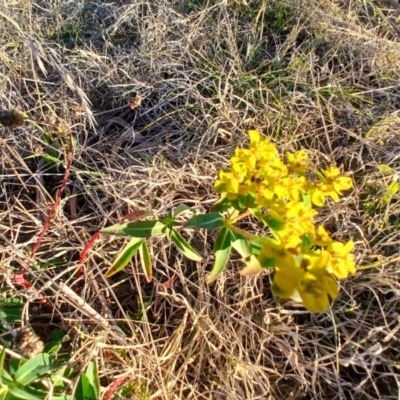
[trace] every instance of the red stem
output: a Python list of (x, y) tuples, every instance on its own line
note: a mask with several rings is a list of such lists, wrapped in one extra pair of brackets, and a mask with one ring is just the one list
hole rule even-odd
[(36, 242), (30, 255), (31, 260), (34, 257), (41, 244), (43, 238), (48, 229), (53, 218), (57, 210), (57, 208), (61, 201), (61, 197), (63, 194), (70, 174), (73, 158), (73, 146), (72, 135), (69, 125), (68, 127), (68, 131), (69, 145), (67, 157), (67, 164), (66, 169), (64, 173), (63, 180), (59, 190), (57, 191), (55, 200), (53, 205), (47, 217), (43, 227)]
[(108, 389), (105, 396), (105, 400), (112, 400), (112, 398), (115, 392), (127, 379), (127, 377), (120, 377), (113, 382)]

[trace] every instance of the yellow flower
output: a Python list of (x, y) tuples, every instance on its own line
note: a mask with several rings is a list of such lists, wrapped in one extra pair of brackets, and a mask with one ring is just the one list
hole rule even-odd
[(275, 193), (279, 197), (293, 201), (298, 201), (300, 197), (301, 193), (305, 191), (305, 178), (303, 177), (294, 178), (287, 176), (285, 176), (280, 179), (278, 179), (270, 186)]
[(290, 268), (295, 268), (295, 261), (292, 253), (285, 248), (281, 243), (277, 241), (272, 240), (268, 243), (263, 245), (259, 257), (258, 255), (258, 260), (261, 266), (265, 268), (268, 267), (274, 267), (279, 268), (283, 266)]
[(278, 231), (277, 235), (282, 244), (283, 248), (290, 249), (295, 248), (301, 244), (302, 242), (301, 235), (302, 237), (303, 232), (299, 231), (293, 231), (292, 226), (288, 226), (283, 229)]
[(330, 167), (327, 169), (322, 171), (324, 176), (323, 182), (319, 182), (313, 185), (311, 189), (311, 199), (314, 204), (318, 206), (322, 206), (324, 204), (326, 196), (330, 196), (335, 202), (339, 202), (339, 196), (342, 196), (342, 191), (350, 189), (352, 187), (352, 183), (351, 178), (347, 177), (339, 177), (340, 172), (338, 168), (334, 167)]
[(237, 148), (235, 151), (235, 155), (231, 158), (231, 162), (232, 170), (236, 176), (242, 178), (242, 179), (246, 177), (250, 178), (255, 172), (256, 164), (256, 158), (252, 152), (246, 149)]
[(321, 271), (318, 274), (306, 272), (301, 280), (299, 281), (298, 292), (304, 306), (309, 310), (313, 312), (323, 312), (329, 307), (329, 298), (334, 299), (338, 296), (338, 286), (334, 279), (328, 274)]
[(227, 198), (232, 200), (238, 197), (239, 191), (240, 183), (238, 179), (233, 175), (233, 173), (222, 169), (219, 173), (219, 179), (216, 181), (214, 186), (217, 193), (222, 193), (227, 192)]
[(291, 171), (294, 172), (299, 175), (304, 175), (306, 170), (310, 167), (307, 161), (308, 157), (307, 153), (303, 150), (294, 153), (287, 152), (286, 155), (287, 160)]
[(340, 173), (340, 172), (339, 168), (335, 167), (330, 167), (325, 170), (322, 171), (325, 177), (325, 178), (330, 179), (337, 177)]
[(285, 214), (285, 218), (286, 222), (297, 231), (301, 232), (301, 234), (310, 233), (314, 233), (315, 227), (313, 220), (314, 217), (317, 213), (317, 211), (309, 207), (302, 202), (291, 202), (287, 204), (287, 210)]
[(319, 226), (317, 230), (316, 234), (313, 241), (313, 244), (317, 246), (326, 246), (332, 243), (333, 241), (330, 237), (328, 233), (323, 226)]
[(350, 241), (345, 244), (338, 242), (333, 242), (327, 247), (326, 251), (330, 253), (331, 257), (330, 261), (328, 265), (327, 270), (338, 278), (346, 278), (351, 273), (355, 273), (356, 271), (354, 257), (350, 252), (354, 249), (354, 241)]
[(352, 182), (351, 178), (347, 177), (339, 177), (340, 172), (338, 168), (336, 167), (331, 167), (323, 171), (323, 173), (327, 181), (333, 185), (334, 189), (337, 193), (339, 195), (341, 195), (341, 191), (346, 190), (352, 188)]
[(341, 192), (348, 189), (352, 188), (352, 181), (350, 177), (339, 177), (333, 181), (333, 186), (335, 191), (340, 195), (342, 194)]
[(277, 153), (277, 149), (276, 148), (268, 139), (264, 138), (262, 138), (259, 132), (255, 130), (250, 130), (248, 133), (250, 138), (250, 142), (249, 149), (251, 151), (255, 154), (258, 155), (262, 155), (265, 157), (267, 154), (269, 157), (274, 156), (276, 157)]
[(272, 292), (275, 296), (283, 298), (293, 298), (297, 293), (299, 285), (300, 280), (304, 277), (305, 271), (297, 266), (288, 266), (284, 266), (277, 268), (275, 274), (272, 286)]
[(284, 266), (276, 269), (272, 290), (275, 295), (284, 298), (290, 298), (296, 301), (302, 302), (307, 309), (313, 312), (324, 312), (329, 305), (329, 299), (335, 299), (338, 294), (338, 287), (332, 276), (326, 272), (324, 266), (329, 259), (329, 255), (324, 252), (313, 254), (307, 261), (311, 263), (306, 267), (294, 266)]

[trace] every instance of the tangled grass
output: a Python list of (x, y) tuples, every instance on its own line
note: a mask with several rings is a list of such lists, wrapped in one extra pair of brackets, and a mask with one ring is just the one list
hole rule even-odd
[[(390, 184), (398, 179), (400, 146), (400, 50), (399, 7), (395, 1), (277, 0), (85, 1), (40, 0), (29, 2), (0, 0), (0, 109), (19, 109), (35, 119), (55, 124), (64, 119), (71, 128), (75, 144), (71, 174), (60, 206), (32, 264), (29, 257), (63, 177), (65, 145), (45, 125), (27, 124), (13, 130), (0, 127), (0, 253), (3, 295), (23, 300), (23, 316), (46, 344), (55, 328), (63, 331), (69, 339), (60, 351), (72, 354), (68, 363), (78, 373), (67, 383), (70, 393), (89, 360), (97, 360), (103, 392), (121, 377), (118, 399), (399, 399), (400, 282), (399, 271), (399, 195), (387, 193)], [(212, 186), (219, 169), (227, 165), (232, 150), (246, 141), (246, 130), (255, 128), (271, 139), (281, 151), (306, 149), (315, 167), (335, 164), (352, 173), (355, 189), (338, 204), (328, 203), (319, 219), (341, 242), (354, 238), (359, 272), (343, 283), (340, 296), (326, 314), (312, 314), (291, 302), (278, 302), (270, 293), (271, 275), (243, 279), (237, 272), (242, 266), (235, 260), (216, 283), (209, 287), (203, 282), (213, 260), (197, 263), (189, 262), (164, 243), (154, 240), (150, 246), (156, 265), (154, 282), (148, 285), (134, 259), (127, 270), (106, 280), (104, 274), (125, 242), (102, 237), (83, 266), (83, 275), (77, 274), (79, 253), (94, 233), (138, 209), (152, 210), (161, 216), (181, 202), (206, 212), (216, 199)], [(190, 242), (204, 255), (209, 255), (214, 236), (193, 235)], [(21, 288), (12, 277), (21, 267), (27, 269), (35, 290)], [(162, 284), (175, 275), (174, 287), (167, 289)]]

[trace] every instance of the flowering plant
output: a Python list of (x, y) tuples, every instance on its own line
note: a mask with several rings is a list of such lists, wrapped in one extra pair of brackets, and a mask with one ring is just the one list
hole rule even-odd
[[(333, 240), (323, 226), (316, 226), (314, 219), (318, 212), (312, 206), (322, 206), (328, 196), (337, 202), (344, 191), (352, 187), (352, 179), (340, 175), (338, 167), (330, 167), (317, 173), (318, 180), (309, 179), (307, 156), (305, 150), (286, 154), (286, 164), (282, 161), (275, 146), (266, 138), (262, 137), (258, 131), (249, 131), (250, 143), (248, 148), (237, 148), (232, 157), (229, 169), (220, 171), (214, 187), (220, 198), (209, 214), (201, 214), (183, 205), (179, 206), (165, 218), (139, 221), (139, 217), (149, 216), (148, 211), (135, 216), (131, 221), (104, 229), (101, 233), (133, 236), (132, 239), (119, 255), (106, 275), (110, 276), (125, 267), (137, 250), (148, 281), (152, 275), (152, 264), (146, 238), (162, 234), (166, 235), (185, 256), (195, 261), (202, 260), (200, 256), (178, 231), (179, 228), (220, 229), (214, 244), (215, 261), (213, 268), (207, 279), (208, 284), (214, 281), (227, 265), (232, 249), (239, 253), (246, 265), (240, 274), (247, 276), (254, 275), (272, 267), (275, 271), (272, 290), (276, 296), (301, 301), (306, 308), (315, 312), (322, 312), (328, 307), (330, 298), (335, 299), (339, 293), (336, 279), (342, 279), (355, 272), (355, 262), (351, 252), (355, 244), (351, 241), (344, 244)], [(252, 217), (265, 227), (266, 234), (261, 236), (240, 228), (237, 223), (247, 217)], [(177, 222), (176, 217), (187, 209), (196, 214), (184, 222)]]

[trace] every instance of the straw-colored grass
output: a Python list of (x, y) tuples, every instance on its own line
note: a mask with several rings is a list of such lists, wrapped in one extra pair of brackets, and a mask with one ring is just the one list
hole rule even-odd
[[(400, 337), (399, 197), (385, 198), (388, 186), (397, 178), (400, 165), (400, 36), (399, 11), (395, 1), (263, 0), (28, 1), (0, 0), (0, 109), (18, 109), (39, 120), (55, 121), (56, 115), (69, 123), (76, 143), (73, 166), (66, 193), (32, 265), (28, 258), (62, 179), (62, 169), (50, 168), (41, 157), (28, 158), (57, 146), (45, 143), (46, 126), (28, 123), (14, 130), (0, 128), (0, 256), (3, 287), (10, 287), (6, 295), (22, 298), (32, 327), (45, 343), (57, 327), (72, 338), (62, 351), (71, 353), (70, 365), (79, 373), (94, 358), (98, 362), (103, 392), (120, 376), (128, 377), (115, 399), (288, 399), (399, 399), (400, 373), (399, 341)], [(355, 240), (359, 273), (342, 283), (341, 293), (328, 312), (315, 315), (289, 301), (278, 302), (270, 293), (271, 275), (245, 279), (237, 274), (242, 265), (234, 260), (216, 283), (206, 286), (205, 278), (212, 265), (213, 234), (194, 233), (190, 241), (206, 259), (200, 263), (187, 261), (163, 240), (150, 241), (155, 265), (154, 282), (148, 285), (136, 259), (122, 272), (107, 280), (104, 275), (126, 240), (103, 237), (92, 250), (80, 278), (75, 278), (78, 257), (91, 235), (137, 209), (153, 210), (160, 217), (180, 203), (208, 211), (214, 202), (213, 183), (219, 169), (227, 165), (233, 148), (246, 144), (246, 130), (257, 129), (270, 138), (282, 151), (306, 148), (315, 168), (335, 164), (354, 178), (354, 189), (337, 204), (330, 202), (322, 209), (319, 219), (339, 241)], [(12, 280), (12, 272), (26, 266), (36, 291), (21, 288)], [(165, 290), (158, 285), (175, 274), (174, 288)], [(37, 297), (42, 292), (53, 307), (51, 313)], [(139, 94), (141, 106), (131, 109), (127, 104)], [(381, 163), (392, 168), (390, 174), (378, 169)], [(79, 375), (71, 377), (70, 394)], [(64, 160), (64, 148), (53, 149)]]

